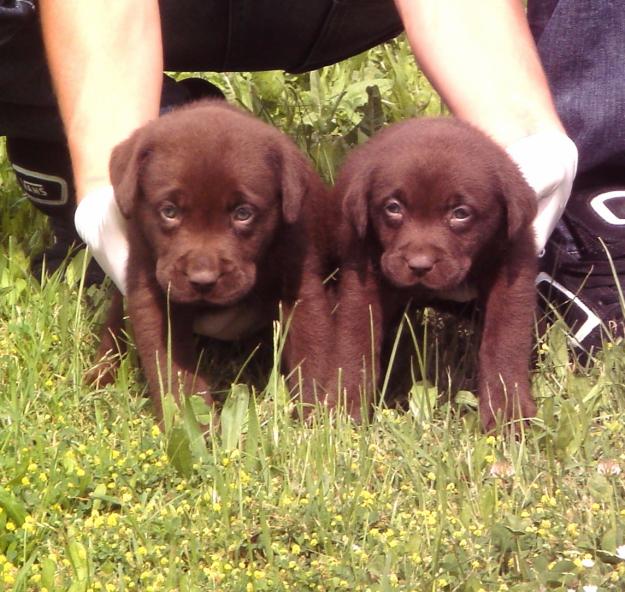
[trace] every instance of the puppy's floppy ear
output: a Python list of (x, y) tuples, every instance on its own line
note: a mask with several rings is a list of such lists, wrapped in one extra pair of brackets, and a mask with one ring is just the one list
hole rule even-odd
[(506, 154), (499, 169), (499, 178), (501, 193), (506, 211), (507, 221), (507, 236), (513, 242), (522, 230), (531, 224), (537, 212), (537, 198), (534, 191), (525, 180), (517, 166), (516, 166)]
[(351, 225), (360, 239), (364, 238), (366, 233), (368, 220), (368, 190), (370, 179), (370, 171), (364, 167), (349, 167), (339, 181), (337, 188), (338, 194), (341, 201), (342, 212), (344, 217)]
[(148, 152), (147, 144), (142, 130), (137, 130), (127, 139), (113, 149), (109, 165), (109, 171), (116, 199), (121, 212), (126, 218), (130, 217), (139, 192), (140, 171)]
[(273, 167), (277, 168), (280, 180), (280, 186), (283, 218), (286, 223), (291, 224), (297, 221), (299, 217), (303, 201), (310, 188), (313, 171), (310, 164), (296, 146), (289, 141), (284, 140), (280, 152), (272, 152), (269, 157)]

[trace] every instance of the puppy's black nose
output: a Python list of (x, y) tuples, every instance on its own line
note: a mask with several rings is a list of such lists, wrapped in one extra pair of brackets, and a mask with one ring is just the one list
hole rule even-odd
[(409, 267), (415, 275), (419, 276), (423, 276), (433, 268), (435, 262), (433, 256), (426, 254), (421, 254), (410, 257), (411, 258), (407, 259), (407, 263)]
[(213, 288), (219, 277), (219, 273), (217, 271), (209, 270), (196, 270), (188, 273), (188, 279), (193, 288), (199, 292), (206, 292)]

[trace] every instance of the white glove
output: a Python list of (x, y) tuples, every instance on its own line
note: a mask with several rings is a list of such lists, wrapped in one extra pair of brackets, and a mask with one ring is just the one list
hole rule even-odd
[(538, 253), (542, 252), (549, 237), (563, 213), (570, 194), (577, 167), (578, 150), (570, 138), (563, 133), (551, 131), (537, 133), (517, 141), (507, 148), (507, 153), (517, 165), (528, 183), (536, 191), (538, 202), (538, 212), (533, 223)]
[(128, 244), (125, 219), (120, 211), (114, 195), (113, 187), (109, 185), (90, 191), (80, 202), (75, 213), (75, 226), (79, 235), (84, 241), (103, 270), (113, 281), (124, 295), (126, 290), (126, 271), (128, 256)]

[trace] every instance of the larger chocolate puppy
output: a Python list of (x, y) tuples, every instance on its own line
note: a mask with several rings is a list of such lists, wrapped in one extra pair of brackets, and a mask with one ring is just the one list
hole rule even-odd
[[(278, 302), (283, 303), (282, 318), (290, 323), (283, 359), (290, 370), (301, 364), (306, 402), (312, 402), (313, 378), (325, 373), (325, 349), (329, 339), (329, 311), (322, 283), (323, 250), (328, 248), (328, 238), (324, 234), (327, 191), (308, 161), (283, 133), (247, 114), (220, 101), (202, 101), (174, 111), (142, 127), (114, 150), (109, 167), (115, 195), (128, 226), (129, 252), (127, 283), (127, 306), (138, 352), (158, 415), (163, 389), (176, 395), (200, 393), (211, 403), (210, 384), (198, 371), (193, 329), (199, 322), (202, 333), (221, 339), (237, 339), (278, 318)], [(121, 298), (118, 294), (106, 324), (114, 333), (120, 330)], [(99, 353), (111, 348), (111, 337), (104, 337)]]
[(474, 289), (483, 310), (483, 326), (479, 356), (479, 396), (481, 421), (486, 430), (493, 428), (499, 416), (502, 420), (532, 416), (536, 413), (529, 386), (529, 361), (531, 352), (536, 269), (535, 244), (530, 224), (536, 212), (536, 197), (506, 153), (481, 132), (453, 118), (408, 120), (387, 128), (349, 156), (339, 176), (335, 192), (342, 203), (344, 220), (341, 231), (342, 273), (339, 298), (337, 360), (343, 368), (343, 383), (352, 415), (359, 416), (361, 389), (365, 389), (367, 402), (376, 386), (381, 345), (395, 320), (409, 301), (423, 305), (441, 300), (461, 298)]

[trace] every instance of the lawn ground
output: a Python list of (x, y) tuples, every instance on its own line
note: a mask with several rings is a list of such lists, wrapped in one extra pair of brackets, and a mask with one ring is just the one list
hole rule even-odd
[[(625, 363), (623, 343), (610, 344), (586, 365), (574, 364), (563, 327), (556, 325), (538, 344), (533, 383), (540, 414), (518, 438), (480, 433), (470, 379), (454, 399), (435, 375), (444, 376), (446, 360), (454, 360), (471, 375), (472, 340), (437, 329), (436, 319), (423, 325), (412, 318), (414, 339), (407, 339), (413, 374), (411, 383), (385, 395), (404, 398), (406, 406), (380, 405), (369, 424), (355, 426), (341, 414), (330, 417), (321, 408), (308, 426), (293, 418), (294, 397), (287, 390), (270, 348), (239, 377), (247, 353), (210, 361), (223, 376), (221, 427), (200, 437), (190, 409), (172, 419), (165, 434), (155, 426), (132, 349), (122, 364), (116, 385), (100, 389), (84, 385), (83, 374), (91, 365), (108, 292), (102, 287), (85, 288), (81, 280), (84, 257), (80, 254), (69, 262), (65, 272), (40, 281), (28, 272), (29, 258), (49, 240), (45, 220), (22, 199), (5, 161), (0, 179), (0, 590), (33, 591), (320, 591), (584, 591), (625, 589)], [(275, 73), (214, 76), (230, 97), (295, 137), (330, 182), (347, 147), (360, 142), (385, 121), (444, 112), (401, 41), (314, 74), (296, 77)], [(439, 367), (434, 376), (422, 370)]]

